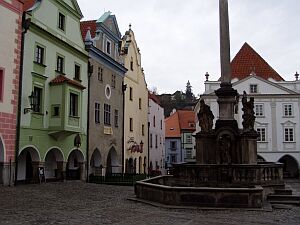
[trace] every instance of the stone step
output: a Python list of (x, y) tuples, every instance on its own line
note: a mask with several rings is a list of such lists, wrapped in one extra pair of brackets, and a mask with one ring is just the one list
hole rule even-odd
[(294, 192), (290, 189), (275, 189), (275, 191), (274, 195), (292, 195), (293, 193)]
[(277, 205), (295, 205), (300, 206), (300, 201), (294, 200), (285, 201), (283, 200), (270, 200), (269, 202), (272, 206)]
[(300, 196), (296, 195), (284, 195), (274, 194), (270, 194), (269, 196), (268, 194), (267, 200), (271, 201), (269, 202), (274, 201), (298, 201), (299, 203), (300, 199)]

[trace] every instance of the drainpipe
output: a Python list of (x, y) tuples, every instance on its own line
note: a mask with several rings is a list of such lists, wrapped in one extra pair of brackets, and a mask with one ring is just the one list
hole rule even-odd
[(88, 96), (87, 113), (87, 141), (86, 158), (87, 165), (86, 174), (86, 182), (89, 182), (89, 142), (90, 124), (90, 79), (92, 75), (93, 71), (93, 64), (92, 66), (89, 60), (88, 63)]
[(17, 185), (18, 169), (18, 165), (19, 145), (20, 136), (21, 112), (22, 91), (22, 83), (23, 71), (24, 51), (24, 45), (25, 35), (27, 31), (29, 28), (31, 20), (29, 18), (25, 20), (26, 14), (27, 13), (23, 12), (22, 19), (22, 28), (21, 43), (20, 62), (19, 81), (18, 99), (17, 118), (16, 132), (15, 147), (15, 178), (14, 183), (15, 187)]
[(124, 168), (125, 152), (125, 93), (127, 86), (127, 84), (124, 84), (124, 80), (122, 83), (122, 89), (123, 97), (122, 95), (123, 101), (123, 113), (122, 117), (123, 119), (122, 126), (123, 124), (122, 131), (122, 175), (124, 172)]
[(150, 122), (148, 122), (148, 145), (147, 143), (148, 149), (148, 175), (150, 178), (150, 145), (149, 141), (150, 129)]

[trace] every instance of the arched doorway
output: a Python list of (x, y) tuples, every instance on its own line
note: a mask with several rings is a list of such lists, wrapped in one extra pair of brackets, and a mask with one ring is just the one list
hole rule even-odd
[(127, 170), (126, 168), (127, 171), (125, 172), (128, 173), (132, 174), (133, 172), (133, 160), (134, 159), (130, 158), (126, 160), (128, 160), (127, 166)]
[(20, 181), (24, 181), (27, 183), (38, 180), (38, 168), (40, 160), (39, 154), (37, 150), (35, 148), (31, 147), (27, 147), (21, 151), (18, 157), (18, 163), (17, 180)]
[(73, 150), (69, 155), (67, 164), (66, 169), (66, 178), (69, 179), (73, 180), (77, 180), (81, 179), (83, 174), (84, 168), (84, 158), (83, 154), (80, 150), (76, 149), (77, 150)]
[(135, 157), (134, 162), (133, 169), (133, 173), (136, 174), (137, 163), (137, 159)]
[(56, 148), (53, 148), (47, 152), (45, 159), (45, 177), (47, 180), (52, 179), (54, 180), (59, 179), (63, 179), (63, 174), (62, 176), (63, 169), (63, 165), (64, 159), (63, 154), (60, 149)]
[(102, 159), (100, 151), (96, 148), (93, 153), (90, 160), (90, 170), (89, 175), (100, 176), (104, 175), (102, 173), (103, 165), (101, 163), (101, 157)]
[(299, 176), (299, 167), (297, 162), (295, 158), (289, 155), (284, 155), (284, 156), (280, 158), (278, 162), (283, 163), (283, 174), (284, 178), (298, 178)]
[(2, 139), (0, 136), (0, 184), (3, 184), (4, 180), (3, 174), (4, 166), (4, 145), (2, 141)]
[(115, 149), (112, 147), (109, 152), (107, 158), (106, 170), (106, 174), (109, 174), (121, 172), (119, 170), (119, 165), (117, 157), (117, 153)]
[(266, 161), (262, 156), (258, 155), (257, 156), (257, 162), (260, 163), (266, 162)]

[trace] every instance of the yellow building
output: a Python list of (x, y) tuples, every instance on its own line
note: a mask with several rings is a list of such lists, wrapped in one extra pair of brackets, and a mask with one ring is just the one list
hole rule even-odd
[(124, 62), (124, 66), (129, 70), (125, 75), (124, 82), (125, 86), (127, 87), (125, 93), (124, 128), (124, 172), (127, 173), (140, 173), (138, 174), (148, 173), (148, 100), (148, 92), (143, 69), (141, 66), (141, 55), (135, 39), (134, 33), (129, 25), (129, 29), (122, 38), (122, 54)]

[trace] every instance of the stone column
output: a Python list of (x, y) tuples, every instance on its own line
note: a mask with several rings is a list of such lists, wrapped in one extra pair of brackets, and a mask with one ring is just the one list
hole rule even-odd
[(79, 163), (79, 168), (80, 172), (79, 170), (80, 176), (80, 180), (85, 181), (86, 179), (86, 173), (85, 166), (85, 162), (81, 162), (83, 163)]

